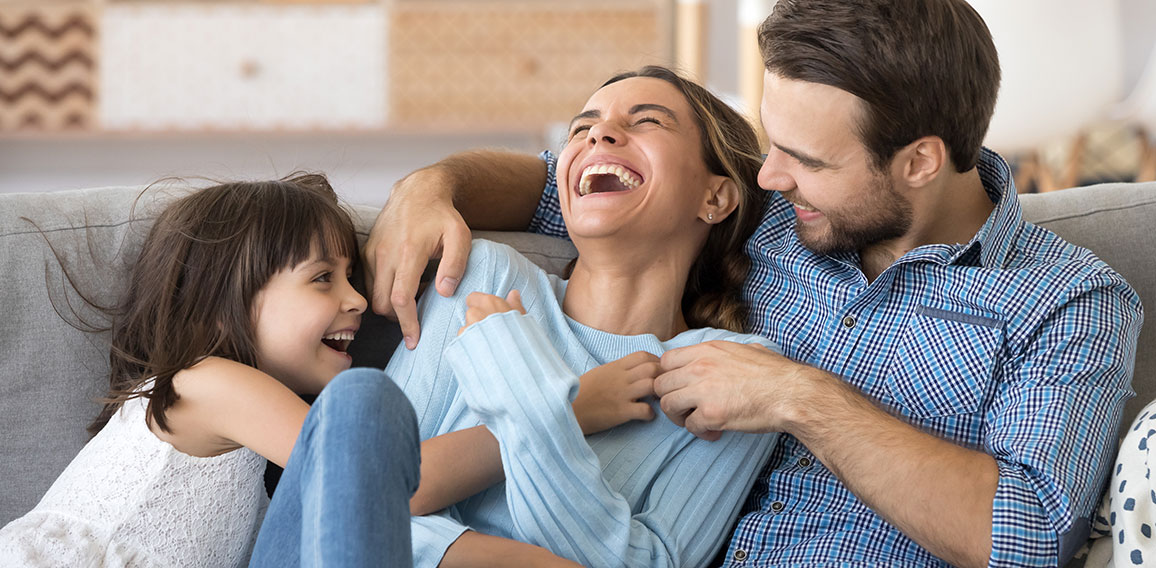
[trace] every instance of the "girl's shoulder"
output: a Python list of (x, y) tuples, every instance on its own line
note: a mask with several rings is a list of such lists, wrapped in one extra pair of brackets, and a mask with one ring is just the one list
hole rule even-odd
[(192, 366), (177, 373), (173, 379), (173, 388), (178, 398), (165, 414), (170, 429), (166, 433), (154, 424), (149, 426), (157, 436), (187, 454), (199, 457), (213, 456), (246, 446), (274, 462), (284, 463), (309, 406), (296, 394), (275, 378), (251, 366), (219, 357), (207, 357)]

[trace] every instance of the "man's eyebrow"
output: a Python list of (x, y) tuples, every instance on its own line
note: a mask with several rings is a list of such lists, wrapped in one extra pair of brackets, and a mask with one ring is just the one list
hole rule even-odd
[(821, 168), (830, 168), (832, 166), (823, 160), (810, 156), (800, 151), (777, 144), (773, 144), (776, 148), (794, 158), (806, 167), (818, 169)]
[(630, 114), (636, 114), (647, 111), (657, 111), (667, 115), (671, 120), (677, 123), (678, 122), (677, 115), (669, 108), (662, 105), (650, 103), (634, 105), (630, 110)]
[(572, 118), (570, 122), (570, 126), (573, 126), (574, 123), (580, 120), (590, 118), (598, 118), (601, 114), (599, 110), (595, 109), (591, 109), (583, 112), (579, 114)]

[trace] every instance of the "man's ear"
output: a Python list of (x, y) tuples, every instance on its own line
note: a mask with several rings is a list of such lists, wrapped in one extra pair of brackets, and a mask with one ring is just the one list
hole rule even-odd
[(897, 154), (898, 159), (895, 163), (895, 171), (909, 187), (923, 187), (938, 177), (944, 169), (951, 167), (946, 145), (942, 139), (937, 136), (926, 136), (916, 140), (900, 150)]
[(713, 176), (712, 184), (707, 193), (706, 199), (701, 208), (698, 216), (701, 220), (710, 224), (715, 224), (720, 222), (732, 213), (738, 205), (738, 197), (739, 193), (737, 185), (731, 178), (722, 176)]

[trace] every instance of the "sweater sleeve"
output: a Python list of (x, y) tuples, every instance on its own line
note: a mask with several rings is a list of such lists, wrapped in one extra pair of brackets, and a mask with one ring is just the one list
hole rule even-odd
[[(469, 328), (448, 346), (445, 355), (459, 380), (466, 402), (499, 439), (506, 480), (506, 498), (518, 537), (588, 566), (654, 566), (703, 565), (711, 560), (775, 440), (776, 436), (727, 433), (719, 442), (689, 441), (671, 455), (638, 455), (640, 476), (631, 482), (649, 484), (646, 497), (632, 509), (628, 501), (604, 480), (599, 460), (584, 438), (569, 405), (578, 389), (578, 376), (568, 368), (537, 321), (513, 311), (490, 316)], [(671, 426), (669, 436), (690, 436), (684, 430)]]

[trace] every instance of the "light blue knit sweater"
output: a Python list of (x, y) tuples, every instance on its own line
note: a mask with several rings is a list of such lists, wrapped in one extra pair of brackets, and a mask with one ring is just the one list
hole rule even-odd
[[(567, 282), (548, 274), (507, 246), (475, 240), (465, 275), (453, 298), (427, 292), (420, 303), (423, 336), (413, 352), (401, 345), (385, 371), (401, 386), (415, 407), (423, 439), (485, 423), (499, 441), (506, 481), (437, 514), (412, 519), (415, 566), (437, 566), (449, 545), (467, 529), (535, 544), (587, 566), (701, 566), (712, 560), (778, 436), (726, 433), (716, 442), (701, 441), (668, 420), (652, 400), (658, 418), (650, 422), (633, 422), (584, 438), (570, 406), (578, 388), (578, 374), (641, 349), (660, 356), (666, 350), (712, 340), (768, 344), (764, 338), (714, 329), (690, 330), (664, 342), (652, 335), (620, 336), (592, 329), (568, 318), (560, 309)], [(512, 289), (520, 290), (528, 316), (510, 312), (492, 315), (456, 337), (464, 321), (466, 295), (476, 290), (504, 297)]]

